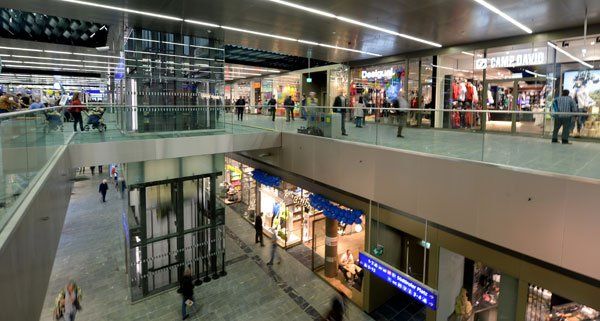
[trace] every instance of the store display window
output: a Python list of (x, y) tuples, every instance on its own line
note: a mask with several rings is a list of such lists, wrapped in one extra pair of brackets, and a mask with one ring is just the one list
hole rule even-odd
[(600, 312), (584, 305), (580, 304), (559, 296), (543, 288), (533, 285), (529, 285), (527, 306), (526, 313), (526, 321), (600, 321)]
[(254, 221), (256, 209), (256, 183), (250, 174), (254, 169), (229, 158), (225, 158), (225, 165), (224, 178), (218, 189), (219, 196), (224, 203), (233, 207), (239, 212), (248, 220), (253, 223)]
[(384, 117), (388, 120), (389, 110), (378, 111), (375, 107), (389, 107), (388, 101), (395, 99), (399, 93), (403, 90), (405, 82), (405, 62), (399, 62), (399, 63), (365, 67), (355, 68), (350, 71), (350, 106), (353, 107), (357, 105), (359, 99), (362, 95), (366, 109), (364, 113), (365, 120), (368, 122), (373, 122), (377, 119)]
[(304, 242), (309, 242), (312, 238), (312, 222), (317, 218), (322, 217), (322, 213), (311, 207), (308, 201), (308, 197), (311, 193), (307, 191), (288, 183), (282, 182), (283, 188), (276, 188), (267, 186), (261, 184), (259, 189), (260, 195), (260, 207), (258, 213), (262, 214), (264, 232), (271, 237), (275, 232), (278, 238), (278, 244), (284, 248), (288, 248)]

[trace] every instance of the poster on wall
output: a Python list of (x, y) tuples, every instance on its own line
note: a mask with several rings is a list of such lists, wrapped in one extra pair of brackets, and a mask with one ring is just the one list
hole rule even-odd
[(600, 106), (600, 70), (585, 70), (581, 71), (569, 71), (564, 73), (563, 80), (563, 89), (570, 91), (570, 95), (576, 100), (580, 108), (587, 108)]

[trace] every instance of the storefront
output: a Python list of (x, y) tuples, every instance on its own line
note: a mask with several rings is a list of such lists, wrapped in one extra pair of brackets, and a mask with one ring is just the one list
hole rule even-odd
[(528, 300), (526, 312), (526, 321), (559, 321), (566, 320), (589, 321), (596, 321), (600, 320), (600, 312), (584, 305), (562, 297), (540, 287), (530, 284), (528, 290)]
[[(326, 281), (356, 303), (362, 306), (362, 284), (364, 274), (357, 261), (359, 254), (365, 248), (365, 214), (326, 199), (319, 195), (274, 176), (231, 159), (227, 158), (225, 171), (220, 198), (254, 226), (256, 215), (262, 215), (263, 232), (268, 239), (276, 235), (277, 244)], [(326, 276), (325, 271), (326, 258), (332, 237), (327, 235), (326, 228), (335, 221), (335, 236), (336, 266), (334, 276)], [(331, 220), (332, 211), (343, 213), (353, 212), (356, 216), (352, 220), (340, 217), (335, 220)], [(248, 201), (245, 200), (244, 194), (248, 194)], [(237, 201), (231, 201), (232, 194)]]
[(352, 69), (350, 73), (351, 77), (350, 90), (350, 106), (355, 108), (361, 97), (366, 108), (365, 116), (367, 121), (375, 121), (376, 116), (378, 118), (388, 114), (385, 110), (378, 113), (375, 107), (390, 107), (389, 101), (397, 98), (398, 94), (402, 92), (406, 83), (405, 66), (404, 61), (399, 63), (357, 68)]

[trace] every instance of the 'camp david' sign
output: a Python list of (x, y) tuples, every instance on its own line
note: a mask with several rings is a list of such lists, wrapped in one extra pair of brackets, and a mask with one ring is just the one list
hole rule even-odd
[(490, 68), (509, 68), (513, 67), (524, 66), (541, 65), (546, 63), (546, 57), (545, 52), (541, 51), (538, 52), (509, 55), (494, 57), (476, 59), (474, 68), (480, 70)]

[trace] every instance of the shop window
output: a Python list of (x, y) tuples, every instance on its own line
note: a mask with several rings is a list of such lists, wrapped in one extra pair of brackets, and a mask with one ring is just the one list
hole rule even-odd
[(561, 321), (566, 320), (589, 321), (595, 321), (600, 320), (600, 312), (584, 305), (580, 304), (559, 296), (545, 289), (531, 284), (528, 291), (528, 300), (526, 314), (526, 321)]

